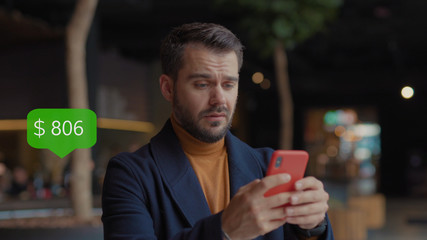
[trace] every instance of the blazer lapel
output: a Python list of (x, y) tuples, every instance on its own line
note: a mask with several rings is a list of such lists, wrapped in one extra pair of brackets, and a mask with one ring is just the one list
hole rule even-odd
[[(264, 177), (266, 169), (261, 163), (264, 162), (263, 155), (255, 151), (250, 147), (246, 144), (228, 132), (226, 136), (226, 141), (228, 157), (229, 164), (230, 180), (230, 197), (232, 197), (238, 192), (239, 188), (247, 184), (256, 179), (260, 179)], [(264, 239), (264, 236), (260, 236), (255, 239), (257, 240)]]
[(234, 136), (229, 132), (226, 136), (226, 141), (228, 157), (229, 164), (230, 180), (230, 197), (234, 196), (239, 189), (241, 187), (247, 184), (256, 179), (263, 178), (265, 169), (259, 164), (262, 162), (262, 155), (256, 152), (246, 144), (241, 141)]
[(198, 220), (211, 215), (207, 202), (197, 177), (186, 156), (182, 149), (173, 129), (169, 119), (160, 133), (151, 140), (151, 145), (152, 153), (167, 187), (168, 187), (175, 202), (190, 225), (193, 226)]

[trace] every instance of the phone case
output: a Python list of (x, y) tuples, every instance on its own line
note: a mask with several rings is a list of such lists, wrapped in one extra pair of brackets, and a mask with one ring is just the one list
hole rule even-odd
[(291, 179), (288, 183), (277, 186), (267, 191), (264, 195), (266, 197), (274, 195), (283, 192), (295, 191), (295, 182), (304, 177), (304, 175), (309, 156), (307, 152), (302, 150), (276, 150), (273, 154), (270, 161), (267, 171), (267, 176), (282, 173), (287, 173), (291, 175)]

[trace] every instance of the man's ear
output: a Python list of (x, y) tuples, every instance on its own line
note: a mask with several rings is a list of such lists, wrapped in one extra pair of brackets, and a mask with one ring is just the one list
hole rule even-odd
[(174, 83), (172, 78), (165, 74), (162, 74), (160, 77), (159, 81), (162, 94), (167, 101), (171, 102), (173, 98), (173, 91)]

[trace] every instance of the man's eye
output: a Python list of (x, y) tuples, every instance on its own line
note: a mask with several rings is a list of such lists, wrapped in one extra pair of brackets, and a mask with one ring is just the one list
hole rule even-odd
[(225, 87), (223, 88), (230, 89), (234, 88), (235, 84), (233, 83), (225, 83), (223, 86)]
[(206, 83), (197, 83), (194, 85), (198, 88), (204, 88), (208, 87), (208, 84)]

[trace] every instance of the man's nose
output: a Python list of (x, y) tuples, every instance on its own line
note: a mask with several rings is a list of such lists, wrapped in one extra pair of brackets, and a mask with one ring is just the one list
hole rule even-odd
[(222, 86), (217, 86), (211, 90), (210, 95), (210, 99), (209, 104), (213, 106), (216, 106), (225, 104), (225, 99), (224, 90), (220, 87)]

